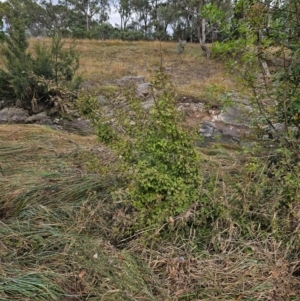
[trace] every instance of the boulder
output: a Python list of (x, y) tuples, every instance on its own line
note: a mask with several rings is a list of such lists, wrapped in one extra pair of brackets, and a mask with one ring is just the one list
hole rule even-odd
[(70, 121), (66, 120), (61, 120), (60, 123), (62, 125), (63, 129), (73, 133), (76, 133), (82, 135), (86, 135), (95, 134), (95, 131), (90, 121), (79, 118), (78, 119)]
[(42, 112), (35, 115), (32, 115), (26, 118), (25, 122), (28, 123), (34, 123), (48, 125), (52, 125), (53, 123), (51, 119), (46, 113), (47, 112)]
[(282, 136), (287, 135), (287, 130), (295, 134), (300, 130), (296, 127), (288, 127), (287, 129), (284, 123), (273, 123), (272, 126), (270, 125), (263, 126), (262, 129), (264, 134), (263, 138), (267, 139), (269, 138), (273, 139), (274, 138), (278, 138)]
[(233, 107), (227, 107), (222, 110), (216, 114), (212, 113), (213, 117), (213, 121), (216, 122), (216, 121), (223, 122), (227, 124), (235, 125), (239, 126), (243, 126), (251, 124), (251, 117), (250, 119), (251, 113), (251, 108), (248, 106), (244, 106), (242, 109), (238, 107), (239, 106), (235, 107), (231, 106)]
[(211, 142), (234, 143), (239, 143), (239, 129), (233, 126), (226, 126), (222, 123), (213, 123), (208, 121), (204, 121), (201, 126), (200, 129), (200, 135), (205, 138), (204, 139), (205, 144), (207, 144)]
[(147, 100), (142, 102), (142, 106), (145, 110), (149, 111), (148, 110), (154, 106), (154, 98), (150, 97), (152, 98), (147, 99)]
[(206, 121), (204, 121), (201, 126), (200, 129), (200, 135), (204, 137), (213, 137), (219, 132), (214, 123)]
[(107, 100), (105, 96), (103, 95), (98, 95), (97, 100), (98, 98), (98, 104), (102, 106), (107, 104), (108, 101)]
[(5, 108), (0, 111), (0, 123), (24, 123), (26, 120), (28, 116), (28, 112), (21, 108), (11, 107), (9, 108)]
[(137, 96), (142, 99), (143, 99), (147, 98), (150, 94), (151, 90), (150, 91), (151, 83), (147, 82), (148, 83), (142, 83), (138, 84), (136, 88)]

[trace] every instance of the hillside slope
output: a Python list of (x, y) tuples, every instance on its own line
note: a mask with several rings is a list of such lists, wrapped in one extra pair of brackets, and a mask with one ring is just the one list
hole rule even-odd
[[(292, 191), (283, 192), (282, 178), (271, 177), (265, 172), (268, 163), (266, 157), (255, 157), (255, 146), (245, 149), (239, 145), (230, 145), (216, 142), (209, 147), (197, 148), (201, 157), (201, 168), (203, 179), (201, 195), (209, 199), (212, 204), (218, 208), (218, 217), (211, 221), (209, 233), (203, 233), (197, 226), (197, 208), (191, 208), (175, 219), (174, 225), (165, 225), (164, 237), (159, 235), (157, 229), (137, 229), (133, 232), (134, 213), (124, 196), (124, 180), (118, 164), (120, 159), (111, 150), (97, 142), (97, 137), (93, 135), (82, 136), (58, 128), (27, 124), (23, 125), (0, 125), (0, 300), (26, 301), (31, 300), (91, 300), (198, 301), (253, 300), (272, 301), (299, 301), (300, 292), (299, 261), (299, 206), (297, 198), (287, 206), (285, 197)], [(81, 68), (85, 83), (84, 93), (109, 96), (115, 92), (116, 80), (128, 75), (142, 76), (148, 81), (162, 61), (180, 98), (186, 97), (196, 102), (204, 101), (208, 114), (219, 105), (219, 96), (236, 88), (234, 79), (228, 77), (219, 62), (204, 60), (198, 45), (186, 45), (186, 51), (180, 56), (176, 54), (176, 45), (171, 43), (132, 43), (116, 41), (80, 41), (77, 46), (81, 54)], [(294, 177), (288, 181), (296, 194)], [(202, 122), (195, 117), (194, 122)]]

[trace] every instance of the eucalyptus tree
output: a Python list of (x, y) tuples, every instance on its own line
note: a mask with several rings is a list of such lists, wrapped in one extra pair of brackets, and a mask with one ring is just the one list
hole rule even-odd
[(208, 35), (212, 36), (211, 39), (212, 41), (216, 37), (216, 33), (219, 29), (227, 20), (228, 22), (232, 15), (232, 4), (230, 0), (177, 0), (178, 14), (180, 17), (186, 20), (186, 26), (189, 28), (191, 39), (193, 39), (193, 34), (194, 30), (196, 31), (198, 40), (201, 48), (205, 53), (208, 59), (210, 57), (211, 53), (210, 49), (207, 46), (207, 39)]
[(178, 3), (172, 1), (168, 1), (168, 2), (160, 4), (157, 11), (158, 22), (161, 27), (162, 30), (161, 37), (164, 40), (167, 35), (167, 30), (170, 25), (178, 18), (180, 13), (176, 4)]
[(151, 25), (154, 30), (154, 34), (155, 38), (159, 39), (161, 35), (160, 33), (162, 28), (161, 24), (159, 20), (159, 7), (167, 2), (166, 0), (149, 0), (149, 1), (151, 8), (150, 14), (151, 20)]
[(150, 29), (149, 27), (151, 11), (152, 11), (151, 2), (150, 4), (149, 0), (131, 0), (132, 5), (132, 9), (134, 16), (135, 20), (140, 23), (145, 37), (148, 35)]
[(85, 30), (86, 34), (90, 31), (93, 20), (94, 20), (100, 23), (105, 22), (108, 18), (108, 11), (110, 10), (109, 1), (107, 0), (59, 0), (59, 4), (64, 5), (71, 14), (75, 19), (79, 20), (78, 24), (84, 22), (85, 26)]
[(59, 32), (63, 36), (69, 36), (70, 34), (70, 13), (67, 6), (66, 7), (65, 3), (60, 2), (55, 4), (56, 3), (52, 0), (42, 0), (38, 3), (40, 3), (40, 7), (43, 9), (44, 13), (41, 17), (43, 21), (43, 25), (45, 29), (47, 35), (51, 34), (54, 30)]
[(1, 3), (0, 13), (0, 17), (1, 23), (5, 18), (5, 24), (8, 31), (12, 24), (14, 12), (18, 10), (22, 10), (22, 14), (20, 14), (24, 22), (24, 26), (25, 26), (28, 33), (33, 36), (42, 35), (45, 33), (45, 12), (43, 8), (34, 0), (21, 0), (17, 1), (13, 0), (8, 0), (8, 1)]
[(132, 17), (133, 9), (131, 0), (115, 0), (113, 3), (114, 6), (117, 12), (119, 13), (121, 22), (120, 27), (121, 30), (125, 30), (128, 23)]

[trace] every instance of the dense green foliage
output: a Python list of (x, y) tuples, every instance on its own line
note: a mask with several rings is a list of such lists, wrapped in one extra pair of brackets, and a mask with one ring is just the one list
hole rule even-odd
[(11, 6), (10, 16), (11, 26), (3, 44), (0, 48), (5, 59), (5, 68), (0, 70), (0, 98), (5, 100), (14, 99), (19, 104), (24, 107), (31, 107), (33, 112), (39, 102), (50, 103), (51, 97), (62, 97), (64, 87), (70, 87), (70, 92), (78, 87), (79, 79), (75, 77), (75, 73), (79, 66), (79, 58), (73, 46), (66, 50), (60, 36), (55, 32), (52, 38), (51, 48), (49, 50), (46, 45), (36, 44), (33, 55), (28, 52), (28, 48), (29, 44), (27, 38), (25, 20), (23, 17), (22, 5), (16, 3), (15, 6)]
[[(87, 6), (79, 7), (80, 1), (71, 0), (68, 14), (63, 0), (56, 6), (42, 0), (42, 8), (66, 18), (56, 19), (55, 27), (65, 36), (138, 39), (143, 37), (164, 38), (166, 24), (176, 24), (179, 35), (183, 26), (193, 38), (204, 27), (211, 32), (213, 56), (225, 62), (231, 74), (237, 76), (243, 85), (244, 100), (254, 120), (249, 141), (234, 145), (218, 143), (217, 138), (212, 145), (196, 147), (197, 136), (185, 126), (183, 116), (176, 106), (176, 93), (162, 67), (158, 70), (151, 83), (147, 103), (137, 97), (134, 86), (111, 91), (102, 97), (100, 88), (93, 97), (84, 91), (77, 101), (82, 113), (93, 122), (99, 140), (104, 145), (95, 147), (93, 137), (81, 137), (40, 127), (19, 128), (11, 134), (12, 128), (3, 126), (0, 153), (5, 159), (0, 165), (0, 211), (2, 240), (0, 246), (0, 297), (4, 300), (56, 300), (73, 297), (79, 300), (243, 300), (299, 300), (300, 247), (300, 149), (299, 145), (300, 107), (300, 41), (298, 0), (266, 2), (249, 0), (236, 1), (229, 13), (232, 17), (231, 22), (223, 9), (227, 2), (190, 1), (185, 11), (180, 0), (172, 9), (167, 2), (151, 7), (148, 1), (121, 1), (116, 4), (122, 17), (122, 27), (117, 29), (106, 23), (105, 10), (98, 24), (92, 16), (93, 12), (100, 14), (100, 1), (86, 1)], [(47, 101), (62, 95), (64, 87), (71, 83), (78, 65), (78, 58), (73, 48), (65, 51), (59, 35), (54, 35), (50, 48), (37, 44), (32, 55), (27, 52), (28, 43), (25, 28), (30, 28), (24, 7), (29, 7), (35, 1), (10, 1), (13, 7), (8, 18), (12, 24), (2, 48), (7, 67), (0, 72), (0, 94), (2, 98), (17, 98), (33, 107), (34, 101)], [(206, 91), (213, 101), (221, 92), (215, 83)], [(132, 12), (140, 17), (140, 29), (129, 23)], [(220, 101), (219, 107), (234, 103), (226, 96), (227, 103)], [(199, 34), (201, 46), (205, 47), (205, 36)], [(49, 34), (51, 26), (40, 33)], [(181, 20), (194, 20), (184, 25)], [(150, 19), (143, 19), (147, 11)]]
[[(148, 111), (144, 109), (141, 101), (131, 92), (126, 93), (126, 102), (113, 100), (111, 104), (104, 108), (98, 107), (96, 101), (91, 98), (84, 98), (79, 102), (82, 112), (93, 120), (96, 126), (100, 141), (108, 145), (117, 152), (118, 156), (122, 158), (124, 178), (128, 179), (128, 185), (126, 189), (127, 201), (138, 212), (137, 219), (138, 228), (150, 226), (160, 227), (169, 223), (173, 224), (176, 219), (192, 207), (199, 207), (198, 216), (198, 224), (203, 226), (202, 233), (206, 229), (206, 219), (211, 219), (213, 215), (208, 200), (201, 192), (202, 180), (200, 170), (201, 166), (198, 153), (194, 145), (194, 136), (182, 127), (180, 115), (176, 108), (174, 91), (168, 83), (166, 74), (160, 69), (152, 81), (153, 88), (154, 106)], [(112, 120), (108, 111), (113, 112), (115, 116)]]
[[(228, 34), (232, 34), (227, 42), (215, 43), (213, 49), (216, 57), (221, 57), (226, 60), (228, 67), (242, 78), (245, 85), (251, 89), (253, 96), (253, 103), (258, 109), (265, 120), (270, 126), (279, 122), (283, 123), (290, 138), (292, 134), (288, 127), (294, 126), (299, 127), (300, 103), (300, 92), (299, 83), (300, 75), (299, 62), (300, 58), (299, 13), (297, 9), (297, 1), (292, 0), (272, 5), (249, 1), (239, 1), (236, 7), (236, 11), (240, 17), (234, 20), (234, 32), (229, 30)], [(298, 129), (294, 128), (294, 134), (299, 136)]]
[(257, 123), (253, 124), (264, 139), (251, 150), (251, 156), (246, 166), (246, 177), (238, 182), (234, 189), (238, 195), (246, 195), (246, 203), (243, 202), (244, 209), (234, 215), (233, 219), (249, 231), (249, 225), (266, 236), (268, 232), (277, 239), (291, 246), (295, 255), (299, 251), (297, 245), (300, 241), (299, 232), (296, 225), (299, 220), (299, 182), (298, 178), (300, 162), (299, 134), (300, 92), (299, 80), (300, 76), (299, 61), (300, 57), (299, 14), (297, 1), (279, 1), (274, 4), (243, 0), (238, 2), (235, 8), (235, 18), (228, 30), (228, 41), (214, 43), (213, 48), (214, 56), (223, 60), (232, 74), (237, 75), (247, 90), (249, 97), (249, 102), (257, 119)]

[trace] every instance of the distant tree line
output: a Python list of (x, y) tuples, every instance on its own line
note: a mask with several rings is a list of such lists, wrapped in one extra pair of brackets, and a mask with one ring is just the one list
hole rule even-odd
[[(233, 4), (231, 0), (107, 0), (60, 0), (56, 1), (50, 0), (8, 0), (0, 5), (0, 15), (9, 29), (12, 8), (16, 7), (17, 2), (21, 5), (27, 28), (28, 34), (34, 37), (50, 35), (54, 29), (60, 32), (63, 37), (104, 39), (147, 40), (160, 39), (158, 40), (182, 39), (194, 42), (200, 42), (203, 46), (207, 40), (209, 42), (223, 38), (221, 24), (225, 22), (229, 22), (233, 15)], [(110, 13), (119, 13), (121, 21), (119, 25), (112, 25), (108, 22)]]
[[(51, 36), (54, 30), (59, 33), (61, 37), (78, 38), (138, 40), (185, 40), (189, 42), (198, 42), (208, 58), (211, 52), (205, 44), (239, 39), (248, 29), (256, 31), (258, 42), (267, 36), (272, 38), (274, 31), (270, 31), (272, 24), (278, 23), (295, 9), (295, 20), (299, 20), (299, 5), (297, 1), (290, 0), (164, 0), (38, 0), (8, 0), (0, 4), (0, 22), (4, 23), (7, 31), (11, 28), (12, 11), (21, 6), (21, 8), (28, 35), (35, 37), (40, 36)], [(118, 13), (120, 17), (120, 24), (112, 25), (109, 21), (109, 16), (113, 13)], [(289, 28), (284, 28), (283, 34), (289, 31)], [(245, 22), (251, 17), (254, 22)], [(249, 11), (254, 13), (249, 17)]]

